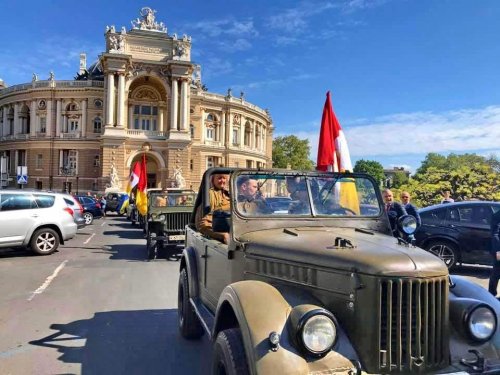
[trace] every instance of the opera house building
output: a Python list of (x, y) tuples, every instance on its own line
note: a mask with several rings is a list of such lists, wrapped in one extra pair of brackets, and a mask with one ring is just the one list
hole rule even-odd
[(131, 166), (145, 155), (147, 162), (148, 187), (164, 187), (179, 186), (179, 180), (188, 188), (197, 189), (202, 175), (207, 168), (214, 166), (243, 167), (271, 167), (273, 125), (269, 112), (246, 101), (243, 95), (233, 96), (231, 90), (224, 94), (208, 93), (201, 79), (201, 67), (191, 60), (191, 37), (168, 33), (163, 22), (157, 22), (154, 9), (146, 7), (141, 9), (139, 18), (133, 20), (131, 29), (110, 27), (105, 28), (105, 49), (96, 62), (87, 66), (85, 53), (80, 56), (80, 67), (74, 80), (57, 80), (52, 71), (43, 79), (34, 74), (30, 83), (8, 85), (0, 80), (0, 155), (9, 178), (2, 181), (4, 187), (18, 188), (17, 166), (26, 166), (27, 182), (26, 187), (71, 192), (101, 192), (110, 187), (122, 189), (126, 187)]

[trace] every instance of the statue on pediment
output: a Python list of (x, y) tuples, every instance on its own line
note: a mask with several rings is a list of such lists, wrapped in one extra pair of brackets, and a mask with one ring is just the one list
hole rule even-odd
[(39, 76), (35, 73), (33, 73), (32, 80), (32, 82), (35, 82), (39, 80), (38, 77)]
[(147, 30), (151, 31), (168, 32), (163, 22), (159, 23), (155, 21), (155, 16), (156, 10), (154, 10), (149, 7), (142, 7), (140, 13), (141, 19), (137, 18), (136, 20), (131, 21), (133, 29)]

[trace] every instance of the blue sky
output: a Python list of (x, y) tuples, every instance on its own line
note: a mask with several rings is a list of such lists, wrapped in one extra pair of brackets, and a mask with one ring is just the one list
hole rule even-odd
[(277, 136), (292, 134), (311, 140), (311, 159), (315, 159), (321, 115), (326, 91), (331, 90), (334, 110), (346, 134), (353, 162), (361, 158), (379, 161), (386, 167), (403, 165), (415, 170), (428, 152), (475, 152), (485, 156), (500, 153), (500, 0), (309, 0), (305, 1), (275, 0), (149, 1), (49, 1), (1, 0), (0, 4), (2, 45), (0, 49), (0, 77), (9, 85), (30, 82), (33, 71), (45, 80), (52, 69), (56, 79), (71, 79), (78, 69), (80, 52), (86, 52), (89, 65), (104, 49), (104, 32), (106, 25), (131, 27), (130, 21), (138, 17), (140, 8), (147, 5), (156, 10), (156, 19), (165, 23), (169, 33), (188, 34), (193, 38), (192, 60), (202, 65), (202, 79), (211, 92), (225, 93), (230, 86), (236, 95), (243, 90), (248, 101), (271, 111)]

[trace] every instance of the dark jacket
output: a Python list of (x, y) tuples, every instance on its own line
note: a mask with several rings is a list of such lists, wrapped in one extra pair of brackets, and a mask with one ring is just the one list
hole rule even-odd
[(421, 226), (421, 219), (417, 209), (413, 204), (409, 203), (405, 205), (404, 206), (405, 211), (406, 209), (407, 214), (412, 216), (415, 217), (415, 218), (417, 222), (417, 228)]
[(407, 213), (403, 205), (397, 202), (392, 202), (387, 212), (393, 234), (395, 237), (399, 237), (398, 234), (397, 220), (402, 216), (407, 214)]
[(500, 210), (493, 214), (491, 221), (491, 237), (492, 235), (491, 244), (491, 253), (494, 254), (499, 251), (500, 251)]

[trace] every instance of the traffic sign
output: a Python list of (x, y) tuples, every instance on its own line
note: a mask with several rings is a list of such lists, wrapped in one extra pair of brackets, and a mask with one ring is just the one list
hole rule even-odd
[(27, 181), (28, 177), (24, 175), (17, 175), (17, 183), (20, 184), (27, 184)]
[(28, 179), (27, 170), (27, 166), (18, 166), (17, 169), (17, 183), (20, 184), (27, 184)]

